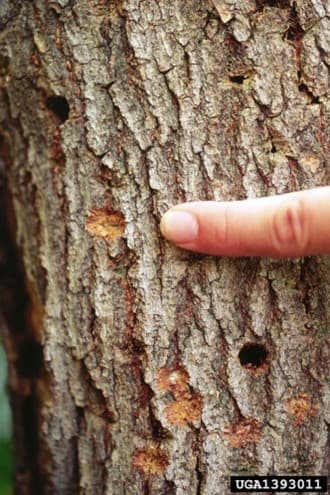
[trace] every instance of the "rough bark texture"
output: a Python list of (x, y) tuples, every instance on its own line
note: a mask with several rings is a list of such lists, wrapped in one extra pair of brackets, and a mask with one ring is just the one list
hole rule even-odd
[(0, 114), (3, 185), (2, 272), (3, 333), (10, 364), (10, 385), (14, 409), (17, 458), (16, 485), (17, 494), (134, 494), (221, 495), (229, 493), (229, 474), (326, 474), (329, 407), (327, 334), (330, 318), (330, 266), (328, 257), (284, 259), (220, 258), (191, 254), (172, 246), (159, 235), (159, 220), (168, 207), (182, 201), (198, 199), (230, 200), (274, 194), (329, 184), (330, 118), (329, 81), (330, 49), (330, 5), (328, 0), (36, 0), (32, 1), (0, 0)]

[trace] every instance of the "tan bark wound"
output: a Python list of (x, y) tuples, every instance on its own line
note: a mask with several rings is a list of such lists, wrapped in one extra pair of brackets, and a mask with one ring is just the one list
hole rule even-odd
[(303, 154), (300, 161), (301, 165), (307, 169), (310, 169), (311, 173), (316, 173), (320, 167), (321, 163), (319, 157), (315, 154), (305, 153), (307, 154)]
[(301, 393), (301, 394), (286, 401), (286, 409), (289, 415), (293, 416), (296, 426), (300, 426), (304, 424), (309, 417), (314, 417), (317, 413), (319, 409), (317, 405), (312, 405), (311, 399), (309, 395), (305, 393)]
[(259, 441), (262, 435), (260, 423), (257, 419), (253, 418), (247, 418), (234, 423), (229, 425), (225, 434), (231, 446), (235, 448), (242, 448), (251, 443), (255, 443)]
[(133, 456), (133, 465), (146, 476), (153, 475), (159, 475), (163, 473), (166, 469), (168, 465), (168, 459), (164, 451), (155, 445), (151, 445), (151, 446), (144, 448), (136, 450)]
[(110, 212), (106, 209), (92, 209), (86, 221), (86, 226), (87, 230), (92, 236), (102, 238), (109, 242), (118, 239), (123, 235), (125, 228), (125, 222), (124, 218), (122, 214), (118, 212)]

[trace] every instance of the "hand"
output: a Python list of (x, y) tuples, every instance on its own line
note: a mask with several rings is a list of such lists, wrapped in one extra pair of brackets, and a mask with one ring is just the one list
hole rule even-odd
[(232, 256), (257, 256), (288, 257), (305, 256), (321, 254), (330, 254), (330, 186), (275, 196), (238, 201), (221, 202), (211, 201), (197, 201), (176, 205), (166, 212), (161, 221), (160, 227), (163, 235), (180, 247), (189, 250), (213, 255)]

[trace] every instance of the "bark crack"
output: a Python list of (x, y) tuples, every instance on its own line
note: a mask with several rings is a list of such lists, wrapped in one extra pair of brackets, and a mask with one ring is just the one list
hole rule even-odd
[[(0, 310), (2, 322), (0, 329), (8, 360), (9, 380), (9, 390), (13, 412), (13, 422), (15, 447), (15, 465), (17, 488), (21, 494), (42, 494), (45, 487), (45, 474), (40, 463), (41, 450), (40, 445), (39, 430), (40, 400), (38, 392), (41, 382), (46, 390), (48, 380), (43, 365), (43, 351), (41, 343), (42, 326), (39, 303), (31, 298), (33, 287), (27, 288), (27, 276), (24, 270), (21, 253), (15, 242), (16, 231), (15, 218), (11, 194), (6, 180), (3, 176), (0, 180), (0, 209), (2, 213), (0, 217)], [(6, 162), (9, 157), (4, 140), (0, 150), (0, 157)], [(21, 491), (21, 485), (25, 486), (25, 491)]]

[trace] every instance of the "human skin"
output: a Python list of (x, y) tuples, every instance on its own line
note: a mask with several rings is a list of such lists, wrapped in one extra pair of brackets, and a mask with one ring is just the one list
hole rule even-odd
[(237, 201), (197, 201), (179, 204), (168, 210), (162, 218), (160, 226), (162, 234), (170, 241), (180, 247), (188, 250), (212, 255), (229, 256), (256, 256), (291, 257), (330, 254), (330, 186), (326, 186), (282, 195)]

